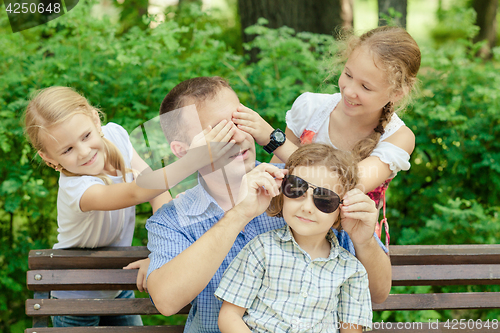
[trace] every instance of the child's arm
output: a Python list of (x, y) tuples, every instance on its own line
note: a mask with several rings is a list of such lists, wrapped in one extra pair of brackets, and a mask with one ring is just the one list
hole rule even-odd
[(387, 297), (390, 291), (392, 282), (391, 263), (388, 255), (383, 251), (374, 237), (375, 224), (378, 217), (378, 212), (373, 201), (359, 189), (353, 189), (344, 196), (341, 208), (341, 222), (343, 229), (347, 232), (353, 243), (358, 260), (363, 264), (368, 274), (370, 294), (373, 302), (378, 303), (382, 303)]
[(83, 212), (95, 210), (107, 211), (121, 209), (136, 205), (151, 200), (165, 191), (164, 189), (158, 190), (145, 189), (137, 185), (135, 181), (128, 183), (121, 183), (109, 185), (103, 185), (97, 184), (90, 187), (85, 191), (80, 200), (80, 208)]
[[(379, 186), (390, 176), (392, 172), (388, 164), (381, 161), (379, 157), (375, 156), (370, 156), (358, 163), (359, 173), (360, 177), (358, 186), (365, 194), (373, 190)], [(406, 151), (410, 156), (413, 151), (415, 146), (415, 136), (411, 130), (405, 126), (403, 126), (384, 141), (392, 144)]]
[(362, 331), (362, 326), (360, 325), (353, 324), (340, 322), (340, 333), (361, 333)]
[(242, 319), (246, 309), (225, 301), (224, 301), (220, 310), (218, 321), (219, 328), (222, 333), (234, 333), (243, 332), (247, 333), (251, 331)]
[(169, 189), (175, 186), (181, 181), (203, 167), (211, 163), (215, 167), (217, 161), (220, 157), (229, 152), (230, 154), (234, 151), (234, 155), (239, 151), (239, 147), (235, 145), (235, 141), (231, 139), (235, 130), (234, 123), (223, 120), (214, 127), (213, 129), (209, 126), (194, 137), (190, 146), (188, 148), (187, 144), (181, 143), (184, 147), (176, 153), (181, 155), (178, 160), (160, 169), (154, 171), (146, 165), (140, 168), (141, 173), (137, 179), (137, 184), (143, 188), (156, 189)]
[[(253, 136), (255, 140), (259, 145), (264, 146), (268, 144), (270, 140), (270, 136), (274, 129), (256, 112), (240, 104), (236, 112), (233, 113), (233, 122), (242, 130)], [(273, 157), (272, 163), (285, 163), (293, 152), (298, 149), (299, 144), (299, 140), (293, 135), (292, 131), (287, 128), (285, 132), (286, 140), (284, 144), (276, 149), (273, 153), (280, 159), (278, 161)]]
[[(152, 208), (153, 214), (164, 204), (172, 200), (172, 198), (169, 192), (165, 190), (165, 192), (156, 196), (149, 200), (150, 204)], [(148, 168), (150, 169), (148, 165), (138, 154), (134, 148), (131, 164), (132, 169), (137, 170), (144, 170)]]
[[(164, 204), (172, 200), (169, 193), (165, 191), (187, 177), (212, 160), (215, 160), (235, 147), (234, 142), (230, 140), (234, 131), (234, 127), (231, 122), (221, 122), (213, 128), (208, 128), (194, 138), (192, 145), (183, 158), (161, 169), (152, 172), (150, 168), (134, 150), (131, 167), (142, 172), (136, 181), (129, 183), (123, 183), (108, 185), (94, 185), (87, 189), (80, 200), (80, 207), (82, 211), (99, 210), (113, 210), (120, 209), (150, 201), (154, 212)], [(211, 151), (206, 147), (193, 146), (193, 144), (208, 141), (216, 144), (210, 144)], [(204, 154), (208, 157), (203, 158)]]

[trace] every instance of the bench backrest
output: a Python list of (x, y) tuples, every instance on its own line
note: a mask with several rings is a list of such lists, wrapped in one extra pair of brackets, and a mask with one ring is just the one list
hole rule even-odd
[[(125, 247), (118, 248), (55, 250), (30, 250), (27, 278), (28, 289), (35, 292), (34, 299), (26, 300), (26, 313), (33, 318), (33, 329), (27, 329), (26, 332), (58, 332), (54, 330), (35, 328), (47, 326), (47, 317), (53, 315), (95, 315), (138, 314), (142, 315), (159, 314), (149, 299), (91, 300), (48, 300), (50, 290), (135, 290), (137, 270), (123, 270), (122, 268), (131, 262), (146, 258), (149, 252), (145, 247)], [(435, 245), (431, 246), (391, 246), (392, 278), (392, 286), (443, 285), (465, 285), (500, 284), (500, 245)], [(423, 310), (500, 308), (500, 293), (495, 292), (477, 293), (400, 294), (391, 294), (383, 304), (373, 304), (374, 311), (393, 310)], [(183, 327), (154, 327), (150, 326), (127, 332), (181, 332)], [(178, 313), (188, 313), (188, 306)]]

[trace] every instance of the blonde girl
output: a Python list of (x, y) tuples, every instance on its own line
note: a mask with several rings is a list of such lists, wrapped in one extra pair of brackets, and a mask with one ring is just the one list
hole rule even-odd
[[(133, 170), (142, 171), (149, 167), (133, 148), (126, 130), (113, 122), (101, 126), (99, 110), (91, 106), (85, 98), (69, 87), (51, 87), (36, 92), (25, 111), (25, 130), (29, 141), (47, 165), (60, 173), (57, 203), (58, 221), (58, 242), (54, 245), (55, 249), (76, 247), (131, 246), (135, 223), (135, 205), (149, 201), (154, 211), (171, 199), (168, 192), (141, 188), (135, 183)], [(140, 316), (90, 317), (63, 316), (53, 318), (53, 325), (57, 326), (142, 325)], [(133, 298), (133, 291), (110, 292), (106, 291), (84, 292), (78, 291), (56, 291), (50, 296), (60, 298)], [(137, 282), (139, 290), (145, 290), (145, 274), (149, 260), (131, 263), (127, 268), (140, 268)]]
[[(351, 151), (359, 157), (360, 182), (358, 186), (374, 200), (378, 207), (390, 180), (401, 170), (408, 170), (410, 166), (409, 160), (415, 144), (415, 138), (413, 133), (396, 114), (396, 110), (402, 110), (406, 104), (417, 80), (416, 76), (420, 66), (421, 55), (417, 43), (404, 29), (396, 27), (380, 27), (369, 31), (359, 37), (353, 36), (347, 40), (346, 46), (336, 59), (345, 64), (338, 82), (340, 93), (331, 94), (305, 93), (298, 97), (286, 117), (286, 141), (274, 151), (273, 162), (284, 161), (302, 144), (313, 142), (324, 143), (346, 151)], [(252, 134), (260, 145), (265, 146), (270, 143), (270, 134), (274, 129), (255, 112), (242, 106), (235, 112), (233, 121), (240, 128)], [(386, 225), (386, 242), (388, 242), (388, 230)]]

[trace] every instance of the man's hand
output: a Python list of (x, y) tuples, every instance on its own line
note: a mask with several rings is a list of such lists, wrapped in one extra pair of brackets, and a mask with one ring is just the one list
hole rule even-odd
[(280, 193), (280, 189), (281, 183), (287, 171), (266, 163), (262, 163), (245, 175), (242, 180), (240, 191), (237, 203), (233, 209), (235, 210), (250, 220), (255, 217), (263, 213), (267, 208), (272, 198)]
[(241, 104), (233, 114), (233, 121), (238, 127), (240, 129), (248, 133), (253, 136), (255, 140), (259, 145), (264, 146), (268, 144), (270, 140), (270, 136), (273, 131), (273, 127), (266, 122), (258, 113), (245, 106)]
[(360, 245), (367, 244), (373, 236), (378, 215), (378, 210), (376, 209), (374, 201), (371, 199), (359, 189), (354, 189), (346, 193), (343, 199), (344, 201), (341, 208), (341, 223), (343, 228), (349, 235), (354, 244)]
[(147, 258), (145, 259), (139, 260), (131, 263), (125, 267), (122, 268), (125, 269), (139, 269), (138, 271), (137, 278), (136, 282), (138, 290), (141, 292), (148, 292), (147, 287), (146, 279), (147, 277), (147, 272), (150, 260), (151, 259)]

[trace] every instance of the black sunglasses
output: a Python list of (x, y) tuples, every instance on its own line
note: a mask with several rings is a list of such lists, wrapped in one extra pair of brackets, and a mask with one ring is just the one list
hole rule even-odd
[(304, 195), (310, 186), (313, 190), (313, 202), (318, 209), (319, 210), (325, 213), (331, 213), (335, 211), (343, 201), (340, 198), (338, 194), (328, 189), (316, 186), (306, 181), (299, 177), (292, 175), (287, 175), (282, 183), (282, 193), (287, 197), (293, 199), (298, 198)]

